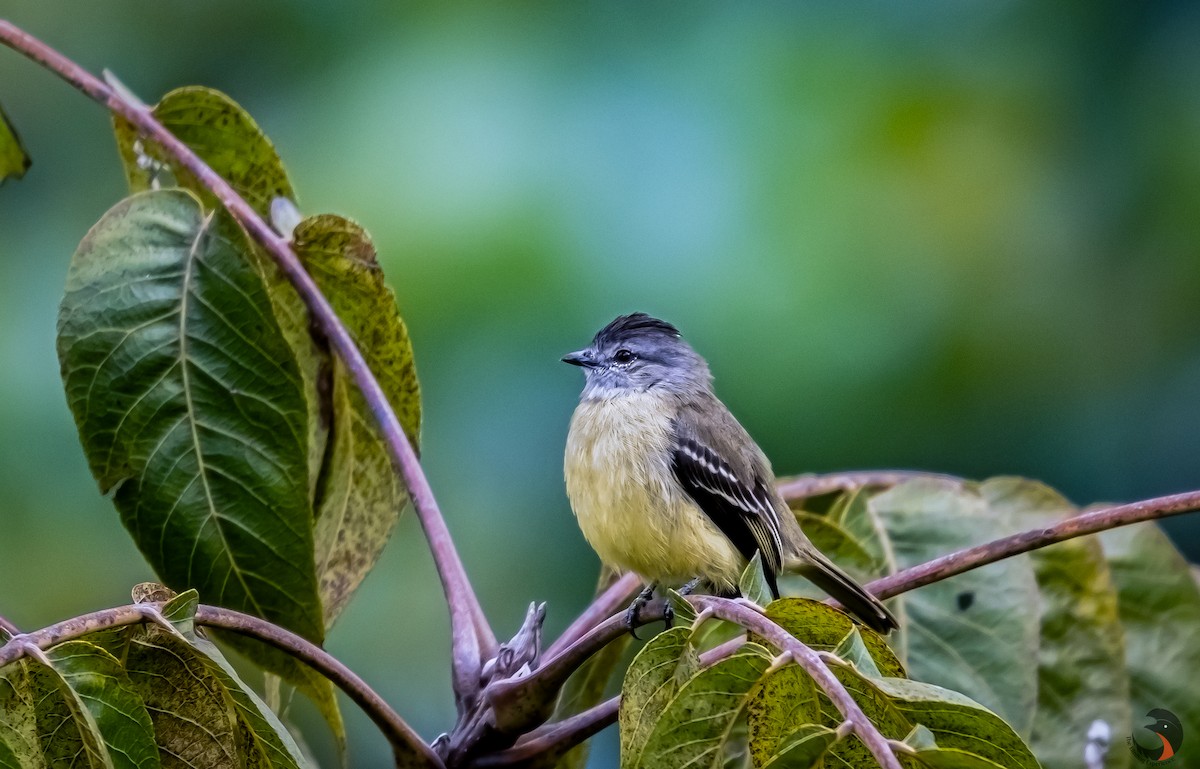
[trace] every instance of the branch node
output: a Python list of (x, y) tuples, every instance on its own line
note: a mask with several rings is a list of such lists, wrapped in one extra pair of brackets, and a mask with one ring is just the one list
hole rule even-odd
[(790, 650), (786, 650), (774, 658), (763, 675), (769, 675), (795, 662), (794, 656)]
[(705, 608), (698, 613), (691, 624), (691, 631), (694, 632), (698, 630), (702, 625), (714, 616), (713, 612), (710, 608)]
[(827, 667), (850, 667), (849, 663), (845, 660), (832, 652), (823, 650), (819, 650), (815, 653)]

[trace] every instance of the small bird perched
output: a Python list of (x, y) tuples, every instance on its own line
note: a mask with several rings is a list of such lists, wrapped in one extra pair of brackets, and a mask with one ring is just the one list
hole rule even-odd
[(657, 584), (693, 586), (698, 578), (719, 594), (736, 594), (738, 577), (757, 551), (773, 596), (778, 597), (777, 577), (785, 567), (796, 569), (874, 629), (886, 633), (898, 624), (881, 602), (824, 557), (809, 541), (778, 492), (768, 458), (713, 392), (708, 363), (683, 340), (675, 326), (640, 312), (617, 317), (596, 334), (590, 346), (562, 357), (563, 361), (583, 368), (586, 381), (568, 433), (564, 465), (567, 493), (583, 534), (603, 561), (613, 568), (634, 572), (650, 583), (629, 609), (631, 626)]

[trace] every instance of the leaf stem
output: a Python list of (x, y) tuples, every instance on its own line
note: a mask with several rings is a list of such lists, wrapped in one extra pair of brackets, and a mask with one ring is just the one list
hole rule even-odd
[(6, 20), (0, 19), (0, 41), (58, 76), (96, 102), (135, 125), (141, 134), (152, 139), (210, 190), (255, 241), (269, 253), (296, 290), (361, 391), (388, 448), (391, 459), (404, 480), (430, 547), (450, 610), (454, 688), (460, 702), (473, 701), (478, 692), (481, 661), (496, 654), (497, 642), (469, 581), (428, 482), (413, 449), (385, 395), (349, 333), (289, 245), (288, 239), (279, 236), (235, 190), (186, 146), (157, 121), (150, 109), (103, 82), (57, 51)]
[[(223, 608), (200, 605), (195, 617), (197, 624), (220, 628), (256, 638), (301, 660), (334, 683), (372, 719), (398, 754), (410, 759), (414, 753), (421, 758), (424, 766), (441, 769), (442, 761), (408, 724), (356, 674), (327, 652), (300, 636), (260, 618)], [(0, 668), (29, 655), (35, 650), (41, 650), (103, 630), (142, 623), (161, 622), (160, 604), (142, 603), (105, 609), (78, 616), (27, 634), (17, 634), (0, 648)]]
[(1073, 538), (1135, 523), (1153, 520), (1200, 510), (1200, 491), (1192, 491), (1084, 512), (1064, 519), (1050, 526), (1021, 532), (948, 554), (869, 583), (865, 587), (879, 598), (885, 599), (1006, 558)]

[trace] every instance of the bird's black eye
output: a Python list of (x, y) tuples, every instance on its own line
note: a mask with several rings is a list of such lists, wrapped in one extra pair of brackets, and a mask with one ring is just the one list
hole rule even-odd
[(629, 349), (619, 349), (614, 356), (614, 362), (621, 364), (628, 364), (634, 359), (634, 355)]

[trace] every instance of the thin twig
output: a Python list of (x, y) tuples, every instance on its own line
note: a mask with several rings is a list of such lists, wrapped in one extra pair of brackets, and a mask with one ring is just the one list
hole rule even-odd
[[(585, 661), (613, 641), (630, 631), (624, 611), (608, 618), (569, 646), (545, 659), (539, 667), (527, 675), (494, 682), (487, 687), (484, 697), (495, 710), (517, 711), (516, 703), (525, 703), (526, 707), (519, 710), (529, 711), (531, 718), (542, 714), (538, 708), (529, 708), (528, 703), (544, 703), (551, 705), (567, 680)], [(663, 619), (663, 603), (647, 607), (638, 615), (644, 625)], [(520, 724), (526, 728), (540, 722)]]
[(0, 629), (6, 632), (10, 636), (18, 635), (20, 632), (19, 628), (13, 623), (3, 616), (0, 616)]
[(0, 668), (24, 657), (31, 645), (43, 650), (64, 642), (101, 630), (136, 624), (153, 620), (156, 612), (152, 604), (138, 604), (100, 610), (81, 615), (30, 633), (18, 633), (0, 648)]
[[(357, 675), (334, 657), (303, 637), (258, 618), (227, 609), (202, 605), (197, 608), (195, 619), (197, 624), (225, 629), (255, 638), (300, 659), (334, 683), (372, 719), (395, 749), (420, 756), (428, 767), (441, 768), (443, 763), (413, 729), (375, 692)], [(27, 634), (17, 634), (0, 648), (0, 668), (29, 655), (32, 649), (43, 650), (103, 630), (143, 623), (161, 622), (160, 604), (142, 603), (105, 609), (78, 616)]]
[(195, 617), (198, 624), (231, 631), (254, 638), (275, 647), (304, 662), (335, 684), (371, 718), (395, 749), (409, 748), (416, 751), (429, 767), (442, 767), (442, 761), (411, 727), (361, 678), (329, 653), (295, 633), (256, 617), (224, 608), (202, 605), (197, 608)]
[(621, 697), (617, 696), (589, 709), (563, 720), (542, 727), (532, 731), (510, 748), (481, 756), (470, 765), (478, 768), (490, 767), (527, 766), (536, 761), (536, 766), (551, 766), (568, 751), (616, 721)]
[(608, 618), (622, 606), (627, 605), (642, 584), (641, 580), (636, 574), (626, 573), (614, 582), (598, 596), (594, 600), (551, 645), (545, 652), (545, 657), (552, 657), (573, 644)]
[(0, 19), (0, 42), (51, 71), (95, 101), (136, 126), (140, 133), (160, 146), (210, 190), (255, 241), (271, 255), (295, 289), (353, 378), (379, 427), (393, 463), (402, 476), (430, 546), (450, 611), (455, 692), (461, 701), (473, 699), (477, 695), (482, 659), (493, 657), (497, 644), (466, 574), (432, 492), (413, 449), (385, 395), (349, 333), (292, 250), (287, 239), (278, 235), (238, 193), (184, 144), (159, 123), (147, 107), (133, 102), (52, 48), (7, 21)]
[(1094, 510), (1069, 517), (1050, 526), (1022, 532), (948, 554), (922, 564), (873, 581), (865, 587), (879, 598), (885, 599), (1003, 559), (1069, 539), (1135, 523), (1158, 519), (1200, 510), (1200, 490)]
[(786, 501), (790, 502), (840, 491), (851, 491), (863, 488), (893, 486), (913, 479), (928, 478), (962, 483), (962, 479), (953, 476), (931, 472), (908, 470), (878, 470), (876, 471), (854, 471), (826, 474), (805, 474), (777, 479), (777, 489)]

